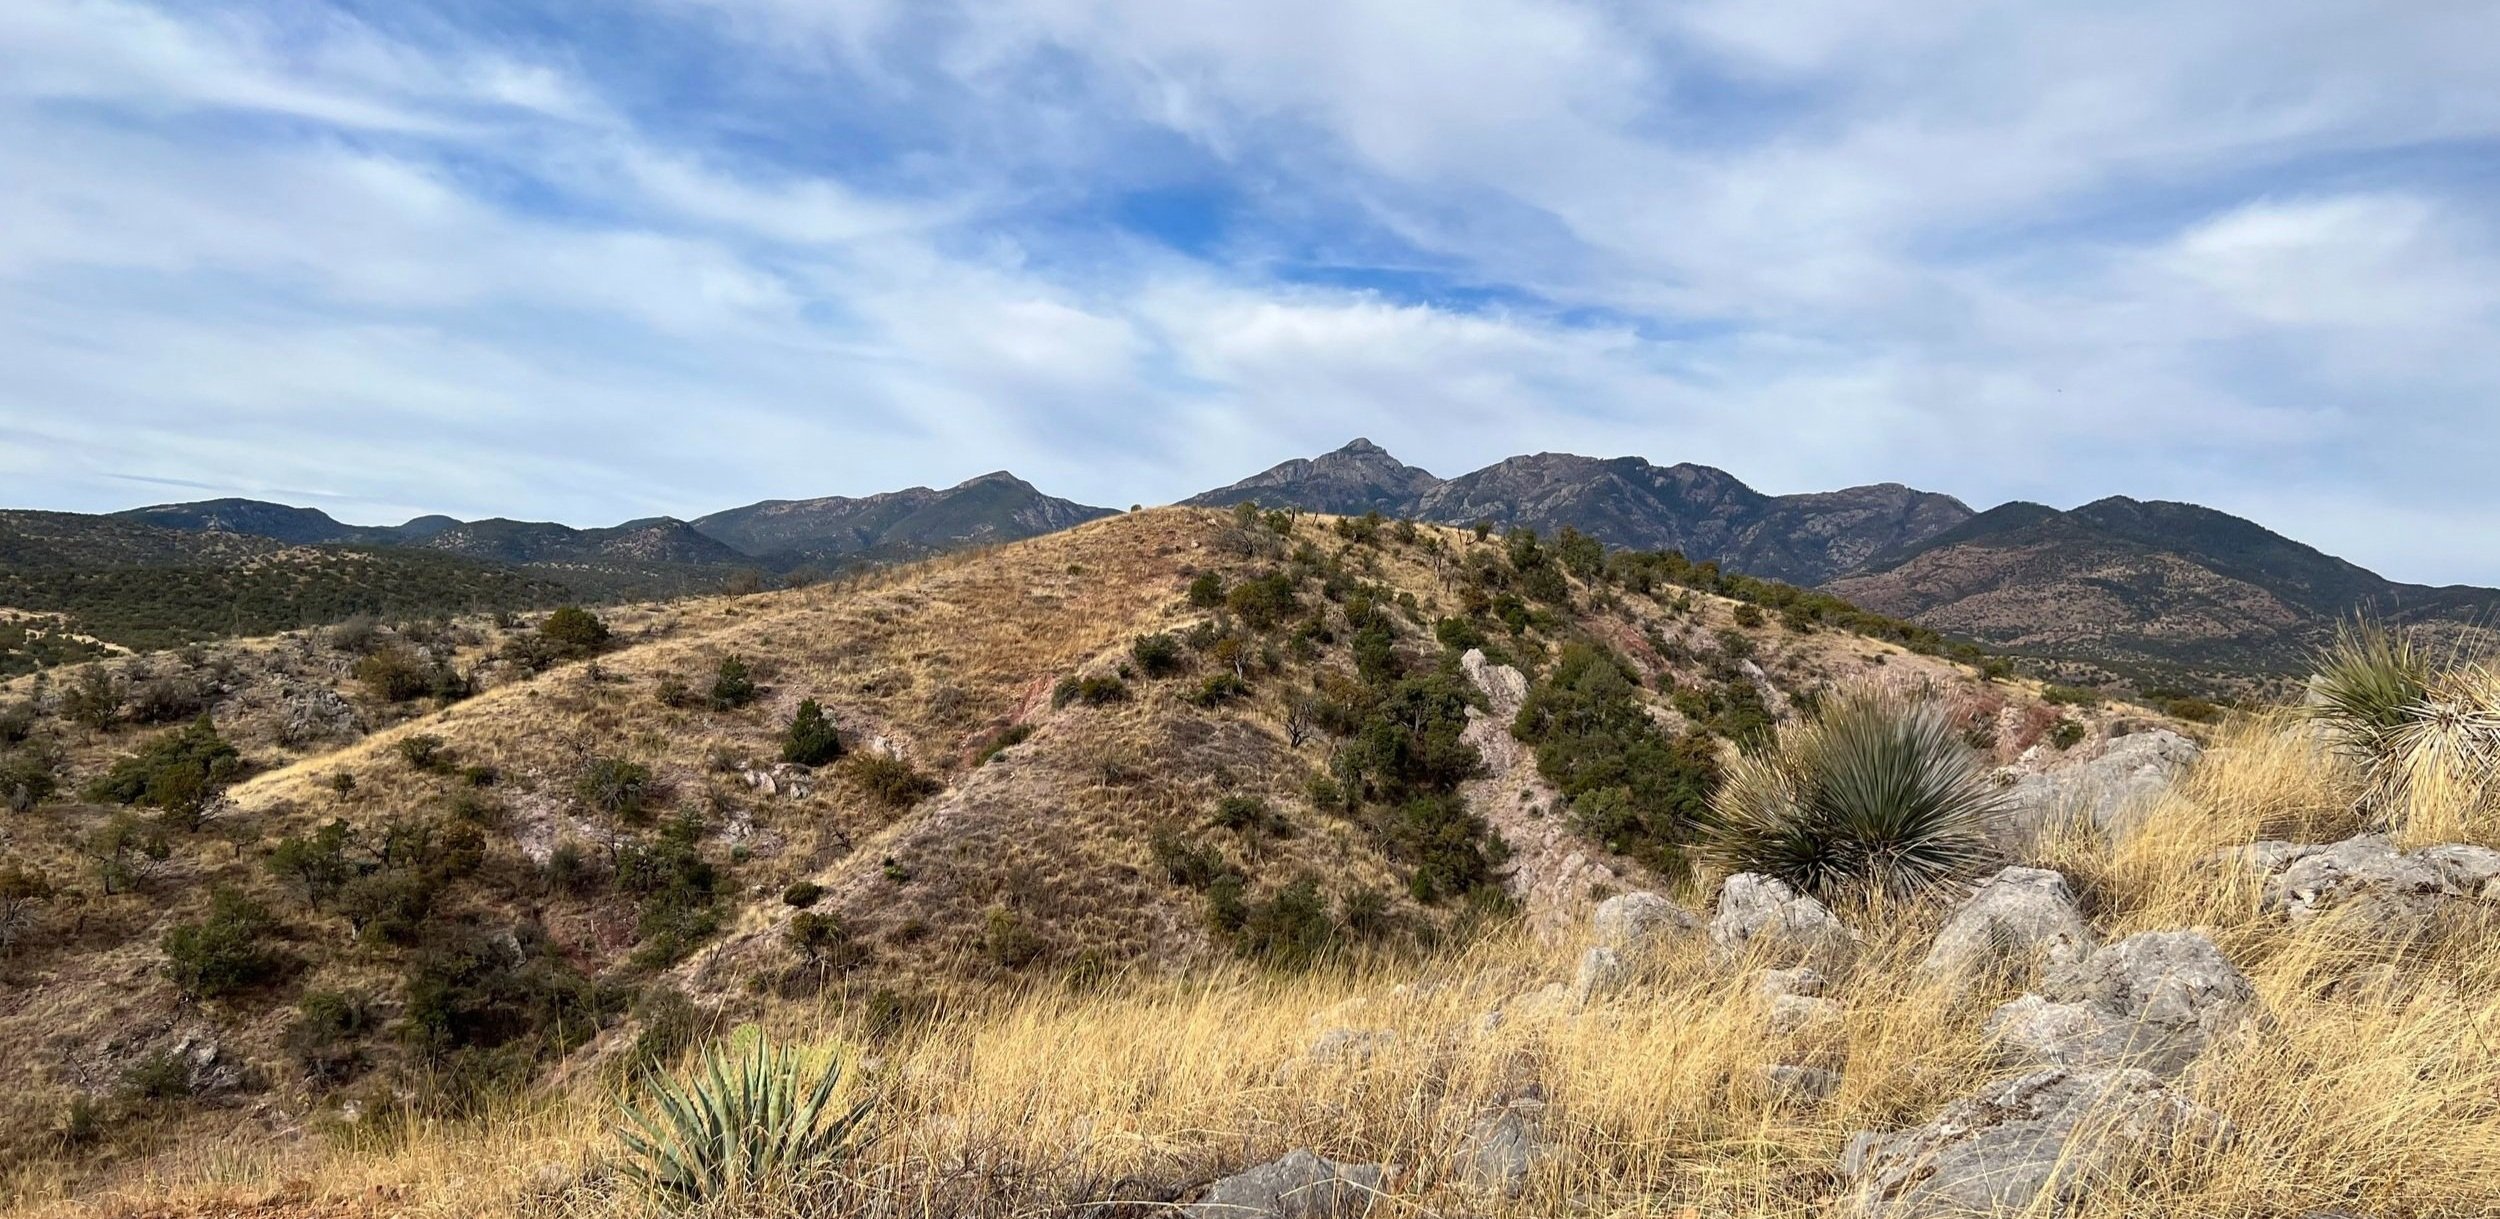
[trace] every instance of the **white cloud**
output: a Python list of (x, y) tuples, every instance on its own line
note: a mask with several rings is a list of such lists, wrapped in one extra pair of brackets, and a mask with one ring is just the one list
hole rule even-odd
[[(817, 5), (791, 0), (653, 0), (636, 14), (679, 62), (623, 62), (624, 47), (524, 42), (463, 31), (452, 13), (382, 29), (317, 6), (195, 8), (130, 0), (26, 0), (0, 10), (0, 422), (27, 499), (118, 507), (129, 475), (327, 490), (376, 514), (423, 507), (597, 520), (958, 478), (1000, 465), (1097, 503), (1173, 498), (1362, 431), (1445, 474), (1519, 450), (1564, 449), (1713, 462), (1776, 492), (1897, 478), (1966, 496), (2077, 502), (2113, 492), (2265, 507), (2265, 522), (2414, 577), (2500, 581), (2500, 548), (2466, 524), (2492, 513), (2499, 269), (2488, 184), (2457, 169), (2500, 125), (2481, 50), (2500, 41), (2500, 9), (2324, 3), (1992, 5), (1463, 3), (1048, 0)], [(1108, 222), (1118, 191), (1167, 181), (1228, 187), (1239, 203), (1215, 255), (1187, 259)], [(1505, 308), (1283, 281), (1278, 267), (1347, 263), (1358, 286), (1372, 256), (1492, 289)]]

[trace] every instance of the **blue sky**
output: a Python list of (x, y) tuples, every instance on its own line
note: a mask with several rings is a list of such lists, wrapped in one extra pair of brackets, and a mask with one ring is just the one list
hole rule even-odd
[(231, 493), (311, 504), (363, 522), (437, 511), (601, 523), (796, 495), (857, 494), (1011, 468), (1056, 494), (1113, 506), (1173, 499), (1363, 434), (1444, 475), (1541, 449), (1717, 464), (1774, 493), (1900, 480), (1972, 501), (2187, 498), (2237, 512), (2403, 579), (2500, 582), (2500, 96), (2488, 73), (2500, 8), (2488, 3), (1872, 3), (1206, 0), (439, 0), (259, 3), (8, 0), (0, 26), (0, 502), (88, 510)]

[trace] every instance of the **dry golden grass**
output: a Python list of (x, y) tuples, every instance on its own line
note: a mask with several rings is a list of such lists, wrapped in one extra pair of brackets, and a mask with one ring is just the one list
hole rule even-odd
[[(1671, 952), (1636, 989), (1583, 1011), (1533, 998), (1567, 973), (1578, 946), (1499, 937), (1420, 965), (1378, 964), (1285, 978), (1238, 971), (1001, 995), (934, 1023), (875, 1038), (840, 1008), (785, 1012), (780, 1031), (872, 1062), (889, 1134), (834, 1187), (739, 1204), (737, 1214), (1039, 1215), (1110, 1195), (1156, 1198), (1301, 1145), (1335, 1158), (1395, 1164), (1386, 1214), (1790, 1216), (1817, 1213), (1838, 1187), (1833, 1168), (1851, 1131), (1904, 1127), (2005, 1071), (1981, 1050), (1978, 1025), (2007, 991), (1956, 997), (1914, 970), (1940, 916), (1931, 906), (1849, 912), (1868, 944), (1833, 992), (1848, 1008), (1836, 1029), (1776, 1046), (1747, 971), (1712, 965), (1697, 945)], [(2223, 1150), (2155, 1165), (2092, 1196), (2084, 1216), (2280, 1217), (2319, 1209), (2393, 1218), (2500, 1214), (2500, 932), (2489, 912), (2461, 903), (2441, 935), (2392, 949), (2289, 928), (2261, 908), (2254, 885), (2208, 856), (2261, 837), (2330, 838), (2350, 831), (2357, 780), (2308, 736), (2273, 719), (2237, 724), (2124, 844), (2069, 839), (2043, 852), (2075, 881), (2105, 941), (2138, 931), (2203, 926), (2252, 979), (2266, 1012), (2243, 1040), (2212, 1051), (2182, 1086), (2232, 1120), (2238, 1134)], [(140, 1188), (151, 1194), (246, 1196), (309, 1180), (326, 1196), (385, 1199), (390, 1213), (636, 1217), (649, 1208), (599, 1167), (612, 1150), (613, 1085), (590, 1085), (480, 1123), (419, 1129), (251, 1162), (197, 1147)], [(1532, 1086), (1543, 1091), (1555, 1150), (1516, 1200), (1471, 1198), (1456, 1184), (1453, 1157), (1475, 1116)], [(1762, 1089), (1757, 1072), (1771, 1060), (1828, 1066), (1844, 1073), (1839, 1094), (1818, 1108), (1785, 1107)], [(1370, 1057), (1324, 1065), (1300, 1062), (1315, 1033), (1331, 1027), (1394, 1032)]]

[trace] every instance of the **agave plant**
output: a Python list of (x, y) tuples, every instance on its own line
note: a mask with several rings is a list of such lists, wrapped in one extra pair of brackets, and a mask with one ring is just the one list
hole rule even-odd
[(1739, 760), (1714, 798), (1701, 845), (1704, 855), (1728, 870), (1768, 874), (1820, 899), (1878, 894), (1905, 896), (1975, 874), (1990, 857), (1986, 821), (2001, 811), (2003, 799), (1941, 706), (1873, 687), (1861, 687), (1825, 697), (1812, 721), (1784, 729), (1771, 751)]
[(843, 1072), (839, 1058), (811, 1073), (796, 1050), (774, 1047), (758, 1035), (743, 1049), (721, 1044), (708, 1049), (696, 1072), (682, 1080), (654, 1073), (640, 1103), (626, 1103), (619, 1135), (628, 1155), (626, 1172), (658, 1196), (695, 1204), (805, 1183), (865, 1148), (875, 1137), (867, 1126), (873, 1100), (864, 1098), (845, 1107), (835, 1104)]

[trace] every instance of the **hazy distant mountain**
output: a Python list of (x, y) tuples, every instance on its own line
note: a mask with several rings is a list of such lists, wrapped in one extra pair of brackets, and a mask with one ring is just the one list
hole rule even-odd
[[(135, 648), (159, 648), (231, 634), (255, 634), (332, 622), (357, 614), (414, 617), (551, 605), (584, 596), (576, 586), (532, 569), (413, 548), (302, 544), (231, 530), (181, 530), (147, 524), (127, 513), (112, 516), (0, 510), (0, 606), (62, 616), (68, 631)], [(0, 674), (20, 670), (26, 658), (0, 632)], [(246, 511), (225, 519), (262, 519)]]
[(1690, 464), (1660, 467), (1638, 457), (1604, 459), (1552, 453), (1516, 457), (1447, 481), (1402, 463), (1365, 439), (1318, 458), (1287, 462), (1249, 480), (1195, 497), (1187, 503), (1220, 506), (1247, 500), (1324, 512), (1369, 511), (1456, 524), (1489, 521), (1502, 528), (1522, 525), (1549, 531), (1568, 525), (1612, 544), (1647, 549), (1679, 549), (1691, 557), (1765, 577), (1812, 585), (1862, 563), (1875, 554), (1907, 546), (1970, 518), (1971, 510), (1954, 498), (1889, 484), (1809, 495), (1765, 496), (1722, 470)]
[(2171, 669), (2208, 673), (2293, 672), (2339, 617), (2368, 611), (2398, 622), (2483, 626), (2500, 614), (2500, 590), (2399, 584), (2231, 515), (2197, 505), (2110, 497), (2067, 512), (2023, 502), (2001, 506), (1917, 545), (1879, 558), (1868, 570), (1830, 582), (1832, 591), (1872, 609), (1901, 616), (2002, 649), (2050, 658), (2087, 660), (2117, 670)]
[(906, 557), (968, 546), (1014, 541), (1056, 531), (1112, 514), (1110, 509), (1091, 507), (1045, 495), (1014, 475), (1001, 470), (943, 490), (920, 487), (869, 496), (766, 501), (701, 517), (691, 523), (694, 530), (747, 556), (783, 568), (869, 557)]
[(1409, 515), (1423, 496), (1442, 484), (1440, 479), (1419, 468), (1403, 464), (1368, 439), (1357, 439), (1340, 449), (1316, 458), (1290, 460), (1253, 477), (1183, 501), (1190, 506), (1228, 507), (1247, 501), (1328, 513), (1359, 515), (1372, 510)]

